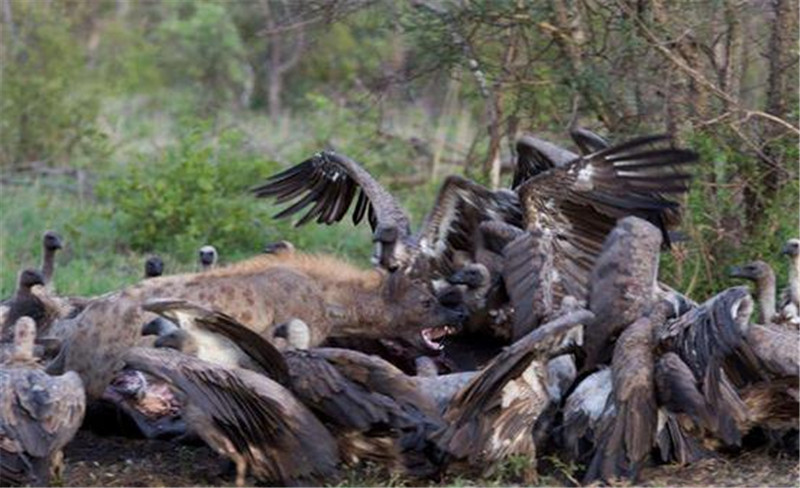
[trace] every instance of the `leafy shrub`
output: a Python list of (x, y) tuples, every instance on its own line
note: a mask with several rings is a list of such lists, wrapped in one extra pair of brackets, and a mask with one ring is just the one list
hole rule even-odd
[(225, 132), (215, 144), (202, 126), (183, 131), (178, 143), (166, 149), (158, 160), (129, 165), (120, 173), (101, 180), (98, 186), (98, 194), (110, 201), (114, 210), (113, 218), (121, 241), (134, 250), (191, 253), (205, 242), (228, 250), (256, 250), (263, 247), (266, 224), (265, 208), (248, 193), (247, 189), (278, 169), (276, 164), (253, 157), (241, 149), (241, 135), (235, 132)]
[(0, 29), (0, 65), (3, 65), (0, 102), (0, 167), (38, 161), (62, 161), (77, 154), (99, 157), (95, 152), (103, 147), (103, 136), (96, 129), (95, 121), (99, 106), (99, 97), (90, 85), (91, 78), (85, 69), (86, 61), (78, 41), (70, 32), (71, 21), (59, 4), (51, 9), (43, 2), (15, 2), (7, 7), (15, 9), (16, 27)]

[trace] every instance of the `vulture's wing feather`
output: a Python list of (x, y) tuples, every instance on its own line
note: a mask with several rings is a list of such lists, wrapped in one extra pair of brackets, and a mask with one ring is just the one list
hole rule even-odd
[(395, 366), (379, 357), (365, 354), (353, 350), (334, 348), (315, 348), (313, 352), (328, 361), (343, 375), (355, 383), (361, 385), (370, 391), (384, 395), (391, 398), (409, 412), (420, 411), (430, 418), (435, 418), (439, 415), (433, 400), (420, 392), (413, 378), (408, 376)]
[(452, 175), (446, 178), (438, 193), (434, 206), (425, 219), (417, 235), (417, 240), (423, 254), (440, 265), (435, 267), (447, 269), (446, 263), (450, 261), (453, 251), (463, 251), (474, 257), (481, 231), (479, 226), (487, 222), (498, 222), (521, 228), (522, 224), (522, 215), (516, 194), (506, 190), (492, 191), (481, 185), (460, 176)]
[(667, 140), (659, 135), (637, 139), (579, 158), (564, 167), (546, 171), (528, 180), (518, 188), (526, 225), (529, 230), (537, 230), (550, 237), (556, 281), (560, 283), (561, 292), (583, 299), (586, 295), (589, 275), (606, 236), (613, 228), (619, 218), (631, 215), (641, 217), (657, 225), (666, 239), (667, 225), (675, 219), (671, 216), (679, 207), (679, 203), (662, 196), (667, 193), (679, 194), (687, 191), (690, 175), (680, 168), (696, 160), (696, 154), (690, 151), (675, 149), (652, 149), (652, 145)]
[(313, 351), (287, 351), (287, 359), (292, 380), (292, 390), (298, 397), (325, 421), (342, 428), (366, 431), (379, 425), (388, 426), (393, 419), (400, 414), (396, 404), (387, 397), (369, 390), (360, 384), (351, 381), (339, 372), (337, 368)]
[(609, 418), (603, 427), (598, 447), (582, 481), (586, 484), (598, 479), (606, 481), (622, 477), (634, 479), (656, 442), (657, 406), (654, 380), (653, 325), (649, 318), (643, 317), (632, 324), (622, 332), (614, 348), (611, 370), (612, 370), (613, 390), (610, 400), (614, 403), (615, 415)]
[(529, 135), (519, 137), (516, 144), (517, 162), (512, 184), (513, 189), (517, 188), (529, 179), (541, 173), (564, 165), (579, 158), (578, 155), (548, 142)]
[[(528, 366), (535, 355), (545, 353), (576, 325), (588, 322), (593, 318), (593, 314), (585, 310), (580, 310), (560, 317), (544, 325), (507, 347), (497, 356), (456, 395), (446, 413), (446, 417), (459, 422), (474, 420), (481, 412), (484, 406), (494, 398), (502, 390), (509, 380), (521, 374)], [(455, 410), (458, 414), (454, 415)]]
[[(549, 401), (544, 383), (546, 375), (543, 357), (572, 327), (593, 317), (590, 312), (583, 310), (568, 314), (539, 328), (509, 346), (476, 375), (453, 397), (444, 414), (447, 426), (436, 434), (435, 440), (444, 451), (458, 459), (468, 458), (471, 464), (485, 462), (484, 473), (492, 464), (518, 449), (533, 449), (531, 429)], [(534, 366), (543, 370), (526, 373), (537, 356), (542, 360)]]
[(288, 369), (282, 353), (275, 348), (269, 341), (223, 312), (206, 308), (193, 302), (180, 299), (151, 299), (143, 305), (144, 309), (163, 316), (169, 320), (172, 314), (181, 313), (191, 316), (196, 326), (227, 338), (238, 347), (263, 369), (264, 373), (274, 380), (284, 385), (288, 384)]
[(293, 167), (272, 176), (263, 184), (251, 189), (257, 197), (274, 197), (279, 204), (296, 199), (294, 203), (277, 214), (276, 218), (287, 217), (307, 209), (306, 214), (296, 223), (297, 227), (315, 218), (318, 223), (332, 224), (341, 221), (351, 207), (354, 198), (359, 194), (352, 214), (355, 225), (359, 223), (367, 211), (371, 214), (370, 223), (374, 232), (378, 225), (388, 228), (395, 228), (402, 237), (409, 234), (409, 219), (393, 196), (382, 186), (360, 165), (346, 156), (330, 152), (321, 152)]
[(590, 154), (608, 148), (610, 145), (608, 141), (596, 133), (585, 128), (575, 126), (570, 131), (570, 136), (579, 148), (582, 154)]
[(263, 375), (248, 370), (224, 368), (171, 350), (133, 348), (125, 355), (125, 362), (128, 367), (147, 372), (167, 381), (186, 395), (188, 402), (209, 418), (213, 425), (247, 460), (257, 478), (286, 483), (315, 479), (319, 480), (335, 471), (338, 457), (335, 441), (321, 423), (283, 387)]

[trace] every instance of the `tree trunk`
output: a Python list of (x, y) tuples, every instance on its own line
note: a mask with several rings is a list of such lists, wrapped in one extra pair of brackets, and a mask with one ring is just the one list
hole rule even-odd
[[(766, 112), (781, 118), (786, 118), (790, 108), (790, 102), (796, 90), (797, 57), (793, 50), (797, 41), (797, 0), (772, 0), (774, 16), (769, 47), (769, 69), (766, 108)], [(769, 197), (773, 196), (785, 182), (785, 175), (779, 169), (768, 167), (764, 180), (766, 192)], [(783, 129), (770, 124), (765, 135), (765, 140), (769, 141), (779, 136)], [(774, 147), (768, 145), (764, 151), (766, 155), (772, 156), (775, 151)], [(779, 158), (771, 159), (780, 161)]]

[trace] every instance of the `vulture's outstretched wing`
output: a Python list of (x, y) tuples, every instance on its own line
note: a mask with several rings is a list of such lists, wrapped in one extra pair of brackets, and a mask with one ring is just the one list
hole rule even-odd
[(167, 319), (180, 324), (184, 320), (192, 320), (195, 326), (226, 338), (232, 342), (246, 354), (272, 379), (284, 385), (288, 384), (289, 377), (286, 363), (282, 354), (268, 341), (230, 316), (220, 311), (212, 310), (186, 300), (165, 298), (150, 299), (143, 305), (143, 309), (157, 314)]
[(562, 167), (579, 158), (579, 155), (548, 142), (529, 135), (519, 137), (516, 144), (517, 162), (512, 184), (512, 189), (516, 189), (526, 181), (537, 175), (555, 168)]
[(570, 136), (579, 148), (582, 154), (591, 154), (605, 149), (610, 146), (609, 142), (594, 132), (585, 128), (576, 126), (570, 129)]
[(522, 215), (516, 193), (506, 190), (492, 191), (481, 185), (460, 176), (449, 176), (445, 180), (438, 194), (432, 210), (427, 216), (416, 236), (422, 254), (434, 262), (433, 268), (451, 270), (446, 266), (451, 262), (454, 252), (463, 252), (474, 258), (475, 252), (482, 241), (481, 224), (492, 221), (507, 224), (518, 228), (522, 227)]
[(205, 428), (198, 432), (206, 441), (215, 439), (229, 455), (240, 455), (251, 468), (253, 473), (258, 479), (286, 485), (300, 482), (321, 481), (335, 472), (338, 461), (336, 442), (325, 428), (308, 409), (295, 399), (289, 391), (263, 375), (243, 369), (223, 367), (168, 349), (132, 348), (124, 358), (127, 367), (143, 371), (165, 380), (185, 394), (189, 404), (199, 412), (200, 417), (193, 417)]
[(677, 211), (680, 203), (664, 198), (662, 194), (679, 194), (687, 192), (690, 175), (680, 167), (696, 160), (696, 154), (690, 151), (670, 148), (649, 149), (650, 145), (666, 140), (663, 136), (640, 138), (575, 160), (565, 167), (550, 170), (528, 180), (518, 188), (526, 225), (528, 230), (541, 232), (551, 243), (556, 278), (569, 294), (579, 299), (584, 298), (590, 272), (599, 253), (606, 235), (612, 230), (619, 218), (631, 215), (641, 217), (655, 224), (667, 239), (667, 213)]
[(271, 177), (263, 184), (251, 190), (258, 197), (275, 197), (278, 204), (296, 200), (291, 205), (275, 215), (276, 219), (286, 217), (311, 207), (294, 225), (302, 225), (315, 218), (318, 223), (332, 224), (344, 218), (357, 194), (357, 200), (351, 216), (354, 223), (358, 225), (366, 214), (373, 232), (373, 239), (383, 244), (380, 259), (381, 266), (388, 267), (394, 256), (394, 244), (410, 235), (409, 218), (394, 197), (359, 164), (346, 156), (330, 152), (320, 152), (303, 162)]

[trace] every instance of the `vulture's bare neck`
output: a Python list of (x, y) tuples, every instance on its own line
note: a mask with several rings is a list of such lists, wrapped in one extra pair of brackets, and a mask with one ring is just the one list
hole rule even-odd
[(54, 270), (54, 262), (56, 250), (45, 247), (44, 249), (42, 265), (42, 271), (44, 282), (46, 285), (50, 284)]
[(790, 301), (796, 304), (800, 303), (800, 255), (792, 256), (789, 271), (789, 287)]
[(776, 286), (774, 273), (770, 271), (766, 276), (759, 278), (756, 283), (761, 323), (764, 324), (770, 323), (774, 317), (776, 312)]

